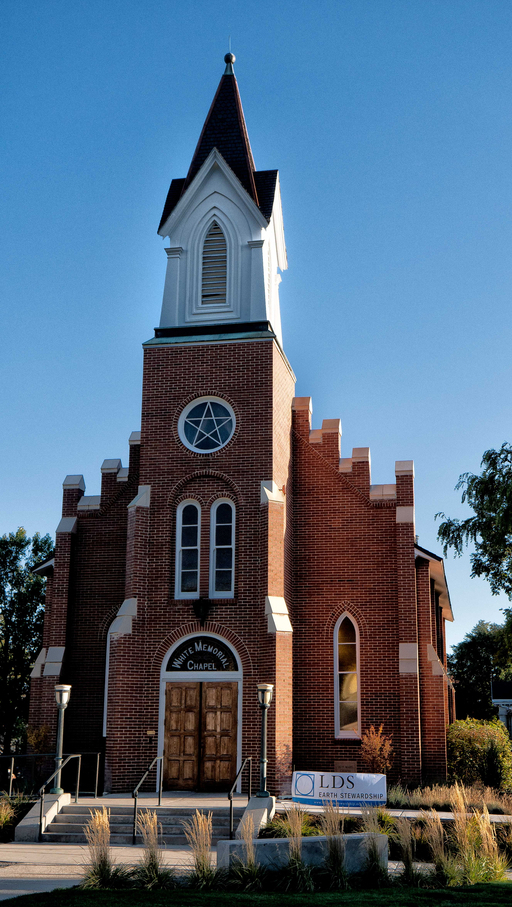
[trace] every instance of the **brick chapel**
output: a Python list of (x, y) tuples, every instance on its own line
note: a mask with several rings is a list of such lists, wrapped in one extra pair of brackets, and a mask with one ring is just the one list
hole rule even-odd
[(277, 795), (288, 788), (292, 770), (361, 771), (361, 735), (372, 725), (391, 735), (395, 754), (391, 777), (410, 783), (446, 778), (446, 726), (453, 717), (453, 696), (446, 670), (445, 620), (453, 620), (442, 558), (418, 546), (415, 535), (413, 461), (397, 460), (394, 483), (372, 485), (369, 448), (361, 447), (340, 458), (341, 421), (332, 418), (313, 430), (311, 398), (294, 396), (295, 375), (284, 351), (279, 310), (279, 276), (287, 267), (278, 171), (256, 171), (230, 53), (186, 176), (171, 181), (158, 232), (166, 240), (167, 267), (160, 324), (145, 347), (141, 427), (129, 436), (129, 465), (107, 458), (101, 468), (101, 495), (87, 496), (82, 475), (69, 475), (64, 479), (62, 518), (57, 528), (54, 558), (37, 568), (48, 578), (43, 644), (31, 676), (30, 724), (56, 733), (55, 682), (73, 685), (65, 723), (65, 752), (103, 751), (104, 791), (125, 791), (133, 788), (155, 755), (161, 755), (165, 790), (228, 790), (244, 757), (258, 759), (261, 715), (255, 689), (259, 681), (275, 685), (268, 717), (269, 791)]

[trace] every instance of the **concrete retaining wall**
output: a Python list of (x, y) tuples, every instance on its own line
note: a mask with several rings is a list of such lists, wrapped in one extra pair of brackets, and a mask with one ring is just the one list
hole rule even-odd
[[(367, 858), (369, 840), (375, 837), (381, 865), (386, 870), (388, 865), (388, 838), (385, 834), (371, 835), (363, 832), (362, 834), (348, 834), (343, 836), (345, 844), (345, 868), (348, 874), (354, 874), (364, 869)], [(290, 842), (288, 838), (274, 838), (254, 840), (256, 862), (269, 869), (276, 870), (284, 868), (289, 861)], [(327, 838), (322, 835), (302, 838), (302, 857), (308, 865), (318, 866), (324, 862), (328, 853)], [(235, 859), (245, 860), (245, 847), (242, 841), (232, 840), (218, 842), (217, 851), (217, 866), (228, 869)]]

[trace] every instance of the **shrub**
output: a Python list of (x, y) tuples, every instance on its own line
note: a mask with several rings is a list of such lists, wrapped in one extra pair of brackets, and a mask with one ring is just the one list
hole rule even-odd
[(512, 744), (507, 730), (499, 720), (487, 721), (469, 718), (456, 721), (450, 725), (447, 732), (448, 766), (451, 779), (467, 785), (478, 783), (501, 790), (512, 788)]
[(27, 743), (33, 753), (48, 753), (51, 746), (51, 731), (48, 725), (43, 724), (37, 727), (33, 726), (28, 726), (26, 731)]
[[(272, 820), (268, 822), (260, 829), (258, 838), (284, 838), (289, 837), (291, 831), (289, 822), (286, 815), (276, 815)], [(301, 835), (304, 837), (319, 835), (321, 833), (318, 827), (315, 823), (315, 819), (310, 815), (301, 811), (302, 823)]]
[(0, 798), (0, 829), (10, 824), (14, 818), (15, 810), (8, 797), (4, 796)]
[(380, 726), (377, 732), (372, 724), (370, 729), (363, 733), (361, 739), (361, 758), (365, 767), (371, 772), (386, 774), (392, 766), (393, 758), (393, 754), (392, 737), (383, 733), (383, 725)]

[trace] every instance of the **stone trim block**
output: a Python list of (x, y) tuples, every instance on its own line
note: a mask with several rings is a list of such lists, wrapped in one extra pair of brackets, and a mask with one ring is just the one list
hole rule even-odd
[(396, 460), (395, 463), (395, 475), (410, 475), (414, 477), (415, 473), (413, 460)]
[(85, 481), (83, 475), (67, 475), (63, 482), (63, 488), (68, 489), (78, 489), (84, 492), (85, 490)]
[(77, 517), (62, 517), (56, 529), (56, 533), (76, 533), (77, 529)]
[(265, 611), (268, 621), (268, 633), (274, 634), (280, 632), (292, 633), (293, 629), (290, 621), (288, 609), (284, 598), (277, 596), (267, 596), (265, 602)]
[(415, 643), (399, 643), (399, 674), (418, 674), (418, 645)]
[(78, 503), (77, 507), (77, 511), (82, 512), (87, 512), (92, 511), (99, 510), (101, 505), (101, 495), (91, 495), (89, 496), (83, 496)]

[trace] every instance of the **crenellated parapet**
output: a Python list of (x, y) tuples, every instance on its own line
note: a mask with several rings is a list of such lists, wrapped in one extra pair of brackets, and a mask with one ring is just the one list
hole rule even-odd
[(312, 401), (310, 397), (295, 397), (292, 403), (293, 417), (293, 428), (297, 435), (310, 444), (312, 448), (326, 461), (333, 466), (355, 486), (367, 496), (372, 503), (396, 502), (398, 511), (397, 522), (414, 522), (414, 465), (412, 460), (395, 461), (395, 483), (379, 484), (371, 484), (371, 456), (369, 447), (361, 447), (353, 448), (351, 457), (341, 457), (341, 438), (342, 434), (341, 419), (324, 419), (320, 429), (312, 429)]

